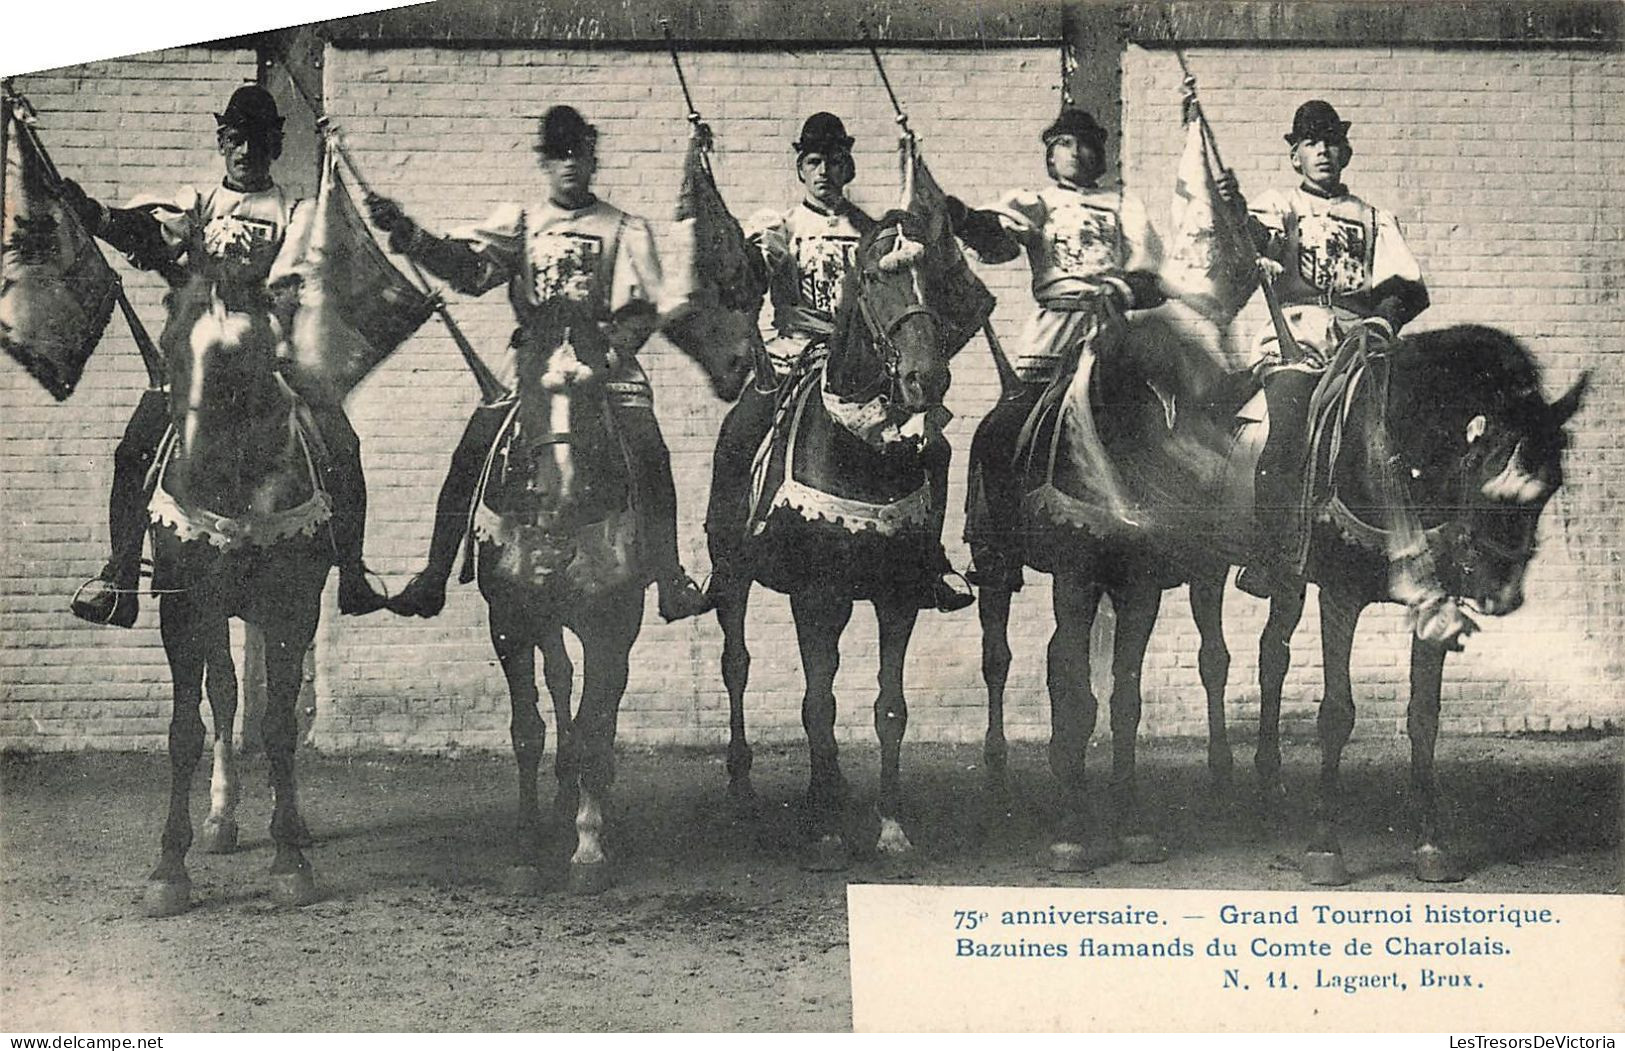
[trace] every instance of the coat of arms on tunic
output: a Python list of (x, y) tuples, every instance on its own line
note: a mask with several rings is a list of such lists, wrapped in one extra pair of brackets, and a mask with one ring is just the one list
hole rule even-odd
[(1359, 292), (1365, 287), (1367, 250), (1365, 227), (1360, 222), (1330, 214), (1300, 216), (1298, 223), (1298, 263), (1300, 274), (1306, 283), (1323, 292), (1347, 294)]
[(573, 303), (588, 303), (593, 294), (602, 253), (602, 239), (596, 236), (574, 232), (553, 233), (537, 232), (530, 237), (529, 248), (537, 303), (565, 301)]
[(216, 215), (206, 223), (203, 230), (203, 245), (205, 253), (214, 260), (240, 266), (267, 266), (280, 247), (279, 225), (274, 221), (231, 214)]
[(858, 237), (829, 236), (798, 238), (793, 246), (800, 283), (800, 292), (803, 303), (816, 310), (833, 316), (838, 305), (842, 284), (855, 259)]
[(1068, 201), (1052, 211), (1046, 224), (1046, 233), (1055, 265), (1066, 273), (1082, 276), (1095, 275), (1117, 267), (1118, 223), (1116, 214), (1110, 210), (1092, 207), (1078, 201)]

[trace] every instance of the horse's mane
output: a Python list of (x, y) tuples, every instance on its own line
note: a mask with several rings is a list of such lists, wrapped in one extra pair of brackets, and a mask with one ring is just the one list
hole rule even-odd
[(1541, 378), (1538, 364), (1521, 342), (1501, 330), (1479, 325), (1461, 325), (1404, 336), (1393, 358), (1397, 375), (1416, 388), (1448, 394), (1452, 401), (1500, 402), (1515, 404), (1540, 398)]

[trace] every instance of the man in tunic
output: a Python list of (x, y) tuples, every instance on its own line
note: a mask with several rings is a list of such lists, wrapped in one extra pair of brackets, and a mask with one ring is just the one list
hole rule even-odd
[[(609, 394), (619, 433), (626, 446), (636, 494), (641, 555), (656, 579), (661, 617), (671, 622), (705, 612), (711, 605), (680, 563), (676, 523), (677, 505), (669, 455), (654, 412), (652, 388), (635, 355), (655, 330), (662, 272), (648, 223), (596, 197), (590, 188), (597, 164), (597, 132), (573, 107), (556, 105), (542, 117), (538, 152), (548, 187), (547, 198), (534, 204), (501, 206), (483, 223), (440, 239), (427, 234), (391, 201), (375, 196), (367, 201), (375, 223), (390, 233), (391, 245), (464, 293), (478, 295), (505, 284), (518, 322), (514, 345), (566, 327), (577, 345), (610, 362)], [(464, 534), (483, 459), (498, 435), (505, 414), (483, 405), (474, 414), (456, 451), (439, 497), (427, 567), (389, 604), (394, 613), (431, 617), (443, 608), (446, 584)]]
[[(65, 179), (63, 195), (90, 231), (125, 254), (135, 266), (160, 273), (174, 290), (193, 280), (205, 281), (228, 313), (269, 314), (284, 333), (291, 316), (292, 297), (266, 284), (293, 224), (309, 221), (310, 210), (274, 182), (269, 171), (282, 149), (282, 119), (270, 94), (256, 85), (244, 85), (233, 93), (223, 113), (216, 114), (218, 147), (225, 165), (222, 183), (203, 192), (187, 186), (167, 201), (138, 201), (123, 209), (111, 209), (89, 198), (76, 183)], [(110, 557), (99, 576), (80, 588), (71, 605), (74, 615), (94, 623), (130, 627), (137, 617), (140, 557), (147, 524), (146, 503), (151, 494), (148, 476), (170, 418), (167, 392), (160, 388), (145, 391), (117, 448), (109, 509)], [(301, 385), (293, 372), (283, 374), (308, 405), (326, 450), (321, 481), (333, 501), (332, 536), (340, 577), (338, 601), (342, 614), (364, 614), (382, 608), (384, 600), (368, 583), (363, 558), (366, 494), (357, 438), (340, 403), (314, 383)], [(160, 342), (166, 355), (185, 353), (191, 331), (178, 331), (174, 291), (168, 301), (172, 316)]]
[[(986, 514), (985, 534), (973, 536), (973, 584), (1011, 590), (1021, 587), (1023, 546), (1020, 532), (1021, 478), (1014, 464), (1020, 432), (1043, 392), (1110, 349), (1122, 334), (1124, 310), (1154, 308), (1165, 299), (1156, 280), (1161, 248), (1141, 200), (1123, 189), (1100, 186), (1106, 168), (1106, 131), (1085, 111), (1066, 107), (1041, 135), (1051, 185), (1039, 190), (1011, 190), (992, 206), (973, 210), (954, 197), (948, 202), (955, 233), (987, 263), (1004, 263), (1027, 254), (1035, 302), (1014, 367), (1020, 385), (1007, 393), (982, 422), (972, 443), (973, 472), (979, 473)], [(1134, 525), (1133, 512), (1096, 437), (1089, 472), (1110, 514), (1127, 527)]]
[[(714, 461), (708, 529), (743, 530), (753, 457), (772, 426), (780, 388), (793, 373), (825, 355), (847, 277), (854, 264), (859, 240), (876, 222), (846, 197), (846, 188), (855, 176), (851, 138), (838, 116), (821, 111), (808, 117), (795, 144), (797, 176), (804, 188), (803, 199), (786, 212), (763, 212), (745, 224), (747, 238), (760, 254), (753, 257), (751, 299), (767, 294), (772, 309), (771, 333), (765, 335), (766, 361), (757, 361), (753, 377), (723, 424)], [(975, 599), (963, 577), (954, 571), (938, 541), (936, 573), (922, 585), (920, 605), (951, 612), (969, 606)], [(921, 449), (931, 487), (933, 516), (939, 539), (945, 512), (951, 446), (938, 436)]]
[[(1293, 168), (1303, 177), (1292, 190), (1268, 189), (1249, 205), (1230, 171), (1218, 178), (1220, 196), (1247, 211), (1249, 229), (1261, 255), (1281, 268), (1273, 282), (1287, 327), (1303, 356), (1297, 361), (1284, 360), (1274, 324), (1264, 326), (1253, 340), (1255, 367), (1263, 377), (1271, 427), (1257, 469), (1255, 502), (1262, 541), (1255, 562), (1242, 573), (1237, 584), (1258, 597), (1302, 590), (1299, 560), (1303, 537), (1302, 492), (1309, 401), (1332, 356), (1348, 337), (1364, 328), (1369, 339), (1385, 343), (1430, 303), (1418, 261), (1405, 242), (1395, 217), (1352, 194), (1340, 178), (1354, 153), (1347, 134), (1350, 126), (1327, 101), (1311, 100), (1298, 107), (1286, 139)], [(1436, 597), (1438, 586), (1427, 571), (1399, 588), (1422, 601)]]

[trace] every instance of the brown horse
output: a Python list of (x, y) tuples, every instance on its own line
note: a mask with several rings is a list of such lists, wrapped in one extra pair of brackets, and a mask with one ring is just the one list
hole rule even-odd
[[(1239, 430), (1187, 410), (1169, 427), (1164, 408), (1134, 364), (1152, 353), (1196, 353), (1155, 318), (1131, 328), (1120, 352), (1103, 364), (1089, 390), (1077, 384), (1038, 428), (1021, 464), (979, 464), (981, 470), (1023, 470), (1028, 496), (1024, 510), (1028, 565), (1054, 574), (1055, 631), (1049, 647), (1048, 684), (1052, 707), (1051, 765), (1063, 789), (1063, 819), (1050, 849), (1053, 868), (1084, 869), (1112, 853), (1088, 828), (1083, 755), (1097, 718), (1087, 642), (1101, 596), (1110, 595), (1117, 617), (1112, 660), (1112, 809), (1124, 856), (1135, 862), (1165, 857), (1139, 809), (1134, 762), (1144, 656), (1164, 590), (1186, 582), (1201, 641), (1198, 664), (1208, 703), (1210, 772), (1227, 787), (1232, 763), (1223, 710), (1229, 657), (1221, 628), (1226, 573), (1252, 550), (1252, 474), (1266, 421), (1260, 396)], [(1309, 578), (1320, 586), (1326, 696), (1320, 711), (1322, 770), (1318, 824), (1305, 870), (1312, 882), (1345, 881), (1336, 831), (1340, 756), (1354, 722), (1349, 657), (1357, 615), (1369, 603), (1388, 600), (1389, 473), (1371, 454), (1379, 414), (1409, 491), (1404, 496), (1419, 512), (1445, 588), (1493, 616), (1516, 610), (1540, 511), (1560, 483), (1564, 425), (1579, 405), (1584, 382), (1550, 406), (1541, 398), (1538, 371), (1526, 349), (1504, 333), (1477, 325), (1412, 335), (1371, 356), (1347, 394), (1338, 455), (1321, 463), (1337, 497), (1313, 526)], [(1419, 819), (1418, 877), (1448, 879), (1455, 871), (1439, 849), (1433, 764), (1445, 647), (1413, 639), (1410, 714), (1413, 800)], [(1302, 592), (1274, 598), (1260, 642), (1261, 708), (1256, 763), (1266, 801), (1280, 793), (1279, 715), (1291, 637), (1304, 609)], [(1070, 421), (1059, 409), (1078, 397), (1094, 398), (1103, 442), (1137, 501), (1135, 528), (1115, 528), (1090, 505), (1088, 480), (1068, 455)], [(993, 789), (1002, 793), (1005, 750), (1001, 701), (1011, 658), (1007, 638), (1010, 593), (982, 589), (983, 670), (990, 703), (985, 751)]]
[[(267, 694), (263, 741), (270, 762), (274, 804), (270, 833), (277, 850), (270, 870), (275, 898), (300, 905), (317, 895), (310, 865), (301, 849), (310, 839), (298, 810), (294, 771), (298, 702), (304, 659), (319, 619), (321, 595), (335, 553), (326, 525), (332, 506), (319, 480), (320, 446), (296, 398), (276, 370), (276, 336), (264, 306), (226, 305), (203, 278), (177, 290), (164, 340), (170, 370), (173, 435), (153, 501), (154, 588), (160, 595), (160, 628), (174, 683), (170, 733), (171, 796), (158, 865), (149, 877), (145, 908), (153, 916), (177, 913), (189, 907), (190, 883), (184, 860), (193, 838), (189, 806), (190, 781), (202, 754), (204, 729), (200, 716), (203, 672), (225, 650), (228, 618), (236, 616), (258, 627), (264, 634)], [(210, 849), (229, 849), (234, 843), (234, 779), (217, 780), (213, 820), (205, 829)], [(215, 709), (218, 749), (229, 751), (236, 690), (210, 690)]]
[(873, 709), (882, 751), (878, 848), (885, 854), (911, 849), (897, 816), (900, 792), (900, 749), (908, 718), (903, 683), (906, 651), (918, 612), (918, 582), (931, 568), (935, 532), (929, 483), (921, 461), (922, 444), (951, 381), (937, 314), (927, 305), (930, 274), (913, 218), (901, 211), (889, 213), (860, 241), (824, 359), (793, 379), (780, 405), (780, 423), (758, 464), (755, 507), (737, 509), (743, 530), (709, 522), (717, 615), (724, 634), (723, 675), (730, 699), (729, 790), (737, 801), (753, 800), (743, 704), (751, 657), (745, 643), (745, 618), (750, 588), (756, 581), (790, 596), (806, 684), (802, 710), (812, 763), (806, 803), (814, 838), (809, 868), (838, 869), (846, 866), (849, 853), (840, 827), (847, 791), (837, 758), (833, 685), (839, 661), (839, 642), (857, 600), (873, 602), (879, 624), (880, 690)]
[[(512, 710), (511, 735), (519, 772), (518, 810), (506, 887), (514, 894), (538, 893), (544, 883), (538, 861), (544, 840), (537, 799), (537, 780), (547, 727), (539, 711), (535, 655), (539, 649), (556, 719), (556, 814), (574, 822), (576, 846), (570, 861), (569, 887), (579, 893), (595, 893), (611, 885), (611, 872), (602, 839), (614, 768), (613, 750), (619, 705), (628, 681), (630, 651), (641, 630), (645, 586), (653, 579), (640, 558), (629, 469), (604, 384), (609, 372), (608, 361), (585, 350), (579, 358), (564, 331), (540, 332), (516, 346), (517, 385), (501, 435), (488, 456), (473, 514), (479, 587), (488, 604), (490, 637), (509, 687)], [(695, 355), (719, 396), (735, 397), (743, 380), (742, 354), (727, 344), (699, 347)], [(580, 701), (572, 714), (574, 668), (563, 641), (566, 627), (580, 639), (584, 665)]]

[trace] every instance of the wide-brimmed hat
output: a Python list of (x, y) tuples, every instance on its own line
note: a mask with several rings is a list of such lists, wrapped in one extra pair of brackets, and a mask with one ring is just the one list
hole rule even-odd
[(248, 84), (236, 89), (230, 98), (224, 112), (214, 114), (220, 128), (230, 127), (242, 130), (281, 130), (284, 122), (270, 93), (258, 85)]

